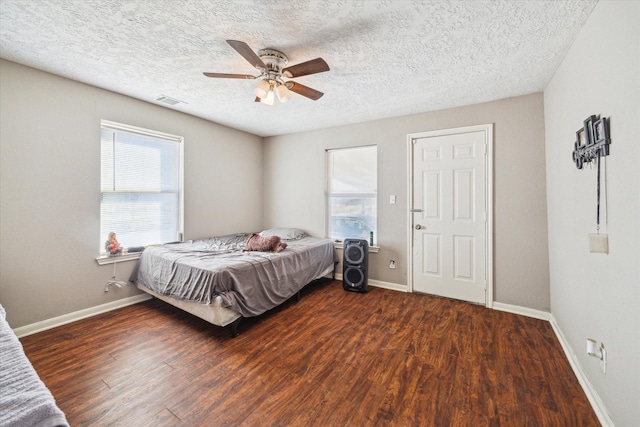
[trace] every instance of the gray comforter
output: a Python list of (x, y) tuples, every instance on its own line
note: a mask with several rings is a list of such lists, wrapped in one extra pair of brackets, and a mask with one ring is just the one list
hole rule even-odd
[(22, 345), (6, 321), (4, 308), (0, 304), (0, 425), (4, 427), (40, 427), (69, 426), (63, 413), (57, 406), (51, 393), (41, 380), (25, 354)]
[(281, 304), (314, 279), (318, 278), (338, 261), (332, 240), (309, 237), (287, 242), (287, 248), (279, 253), (242, 251), (250, 235), (245, 233), (194, 241), (156, 246), (145, 249), (131, 277), (132, 281), (140, 283), (154, 291), (174, 298), (208, 304), (219, 294), (224, 306), (238, 312), (245, 317), (256, 316)]

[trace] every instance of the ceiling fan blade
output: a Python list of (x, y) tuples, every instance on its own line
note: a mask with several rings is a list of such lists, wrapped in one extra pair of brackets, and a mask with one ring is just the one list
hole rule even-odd
[(296, 93), (311, 99), (315, 101), (322, 97), (324, 95), (323, 93), (311, 88), (295, 82), (290, 81), (286, 83), (288, 89)]
[(224, 78), (245, 79), (254, 79), (257, 77), (255, 76), (243, 74), (236, 74), (218, 73), (204, 72), (203, 74), (208, 77), (217, 78)]
[(266, 70), (267, 67), (257, 54), (244, 42), (240, 41), (232, 40), (226, 40), (228, 44), (232, 47), (246, 60), (253, 66), (256, 68)]
[(328, 64), (321, 58), (317, 58), (312, 60), (308, 61), (289, 67), (282, 69), (282, 72), (285, 77), (291, 78), (324, 72), (330, 70)]

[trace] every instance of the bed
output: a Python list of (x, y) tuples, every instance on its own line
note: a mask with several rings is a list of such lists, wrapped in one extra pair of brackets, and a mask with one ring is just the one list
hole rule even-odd
[[(130, 279), (140, 290), (218, 326), (231, 325), (232, 337), (238, 334), (238, 325), (243, 317), (257, 316), (281, 304), (299, 293), (304, 286), (316, 279), (334, 274), (338, 259), (332, 240), (308, 236), (301, 229), (266, 229), (257, 236), (253, 233), (242, 233), (148, 247), (143, 251)], [(286, 247), (278, 252), (266, 250), (246, 250), (255, 238), (270, 239)]]
[(0, 368), (0, 425), (7, 427), (22, 427), (26, 426), (43, 427), (69, 427), (66, 417), (56, 404), (52, 394), (40, 378), (24, 352), (22, 345), (7, 322), (5, 309), (0, 304), (0, 353), (2, 361)]

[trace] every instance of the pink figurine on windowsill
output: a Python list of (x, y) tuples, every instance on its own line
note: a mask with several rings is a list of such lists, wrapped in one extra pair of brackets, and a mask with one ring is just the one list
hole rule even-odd
[(122, 248), (116, 238), (116, 232), (109, 232), (108, 239), (105, 243), (105, 248), (108, 256), (117, 256), (122, 254)]

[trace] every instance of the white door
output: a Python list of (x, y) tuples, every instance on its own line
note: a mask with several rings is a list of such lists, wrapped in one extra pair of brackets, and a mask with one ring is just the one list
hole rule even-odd
[(488, 272), (488, 250), (491, 246), (489, 240), (488, 201), (490, 194), (490, 181), (487, 169), (489, 165), (487, 154), (492, 133), (491, 125), (487, 125), (410, 135), (410, 160), (412, 169), (410, 203), (411, 272), (412, 276), (411, 284), (414, 291), (490, 305), (490, 300), (487, 294)]

